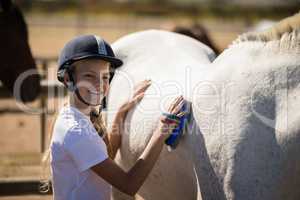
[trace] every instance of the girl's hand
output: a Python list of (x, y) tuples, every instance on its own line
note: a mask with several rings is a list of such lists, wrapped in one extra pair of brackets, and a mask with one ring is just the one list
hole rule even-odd
[(133, 108), (135, 104), (139, 102), (144, 96), (146, 89), (150, 86), (151, 82), (150, 80), (145, 80), (136, 85), (134, 90), (134, 94), (132, 98), (127, 102), (122, 105), (117, 113), (113, 122), (111, 131), (108, 135), (108, 144), (110, 145), (108, 149), (110, 153), (110, 157), (113, 158), (115, 157), (116, 153), (119, 148), (121, 144), (121, 131), (119, 130), (124, 130), (124, 121), (128, 111), (132, 108)]
[[(180, 121), (174, 118), (171, 119), (164, 115), (163, 114), (160, 118), (157, 130), (159, 132), (157, 133), (159, 137), (163, 137), (163, 139), (166, 139), (178, 125)], [(178, 96), (180, 97), (175, 98), (171, 104), (168, 109), (168, 112), (169, 114), (177, 116), (176, 118), (181, 117), (186, 114), (184, 112), (180, 112), (181, 109), (184, 103), (184, 99), (182, 96)]]
[(151, 80), (145, 80), (137, 84), (134, 88), (134, 93), (132, 98), (127, 102), (123, 104), (121, 108), (122, 112), (126, 113), (131, 109), (139, 102), (141, 101), (144, 96), (145, 92), (147, 89), (151, 84)]

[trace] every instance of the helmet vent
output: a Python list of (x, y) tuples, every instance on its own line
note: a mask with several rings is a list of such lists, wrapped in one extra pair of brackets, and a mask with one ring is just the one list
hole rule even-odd
[(104, 41), (98, 36), (94, 35), (95, 38), (97, 42), (98, 46), (98, 53), (103, 55), (107, 55), (107, 53)]

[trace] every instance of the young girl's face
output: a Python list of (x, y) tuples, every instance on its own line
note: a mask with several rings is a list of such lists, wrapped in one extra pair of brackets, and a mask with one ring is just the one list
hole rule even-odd
[(103, 97), (107, 95), (109, 88), (109, 63), (105, 61), (97, 59), (88, 59), (84, 60), (78, 61), (74, 63), (75, 67), (75, 71), (74, 75), (76, 80), (76, 85), (78, 89), (81, 96), (84, 100), (92, 105), (96, 105), (100, 104)]

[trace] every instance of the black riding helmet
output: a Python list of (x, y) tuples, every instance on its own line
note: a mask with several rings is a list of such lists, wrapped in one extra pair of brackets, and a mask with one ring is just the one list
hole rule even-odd
[(71, 64), (77, 61), (89, 58), (98, 58), (106, 61), (111, 63), (111, 68), (117, 68), (123, 64), (121, 60), (115, 57), (114, 53), (110, 45), (105, 41), (101, 38), (95, 35), (83, 35), (75, 38), (68, 42), (64, 47), (59, 57), (58, 64), (58, 72), (57, 77), (59, 81), (63, 82), (63, 75), (62, 71), (63, 71), (70, 67)]
[(60, 82), (64, 82), (64, 73), (68, 73), (71, 81), (74, 86), (74, 90), (79, 99), (86, 104), (90, 105), (83, 100), (78, 91), (75, 85), (75, 81), (72, 72), (71, 65), (75, 62), (81, 60), (90, 58), (94, 58), (104, 60), (110, 63), (113, 69), (120, 67), (124, 63), (120, 59), (116, 58), (114, 53), (110, 45), (105, 41), (101, 38), (95, 35), (83, 35), (75, 38), (70, 41), (65, 45), (60, 54), (58, 61), (58, 66), (57, 77)]

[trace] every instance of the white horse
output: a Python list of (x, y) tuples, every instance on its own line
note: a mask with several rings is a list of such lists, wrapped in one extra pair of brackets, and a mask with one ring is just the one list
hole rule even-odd
[(276, 22), (272, 20), (270, 20), (264, 19), (266, 20), (262, 20), (255, 24), (249, 28), (248, 27), (248, 31), (255, 32), (262, 32), (272, 27), (276, 24)]
[[(144, 149), (158, 120), (159, 116), (166, 106), (176, 95), (183, 94), (191, 106), (191, 114), (183, 135), (177, 148), (171, 152), (164, 149), (155, 167), (138, 193), (146, 200), (166, 200), (201, 199), (263, 200), (300, 199), (300, 192), (298, 188), (300, 181), (300, 140), (299, 123), (300, 117), (297, 111), (300, 105), (299, 97), (300, 71), (300, 33), (296, 31), (282, 36), (280, 40), (265, 42), (245, 41), (233, 45), (214, 60), (214, 54), (209, 48), (190, 38), (173, 33), (152, 30), (133, 34), (122, 38), (113, 45), (117, 55), (124, 61), (124, 65), (117, 72), (111, 84), (110, 95), (108, 102), (108, 124), (113, 120), (114, 112), (124, 100), (130, 96), (133, 90), (132, 86), (136, 83), (147, 78), (151, 78), (153, 83), (147, 91), (145, 97), (141, 102), (126, 118), (126, 128), (123, 133), (121, 149), (117, 156), (116, 160), (125, 170), (131, 167)], [(132, 199), (114, 190), (114, 199)]]

